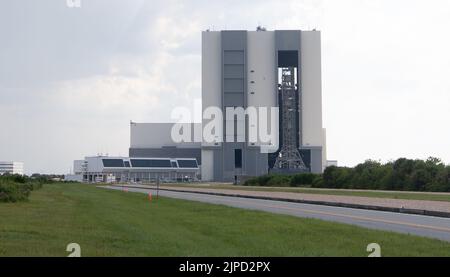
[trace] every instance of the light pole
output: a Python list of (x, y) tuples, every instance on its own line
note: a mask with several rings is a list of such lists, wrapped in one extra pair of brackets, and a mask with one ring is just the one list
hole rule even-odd
[(158, 175), (156, 182), (157, 192), (156, 199), (158, 199), (159, 195), (159, 188), (160, 182), (160, 178)]

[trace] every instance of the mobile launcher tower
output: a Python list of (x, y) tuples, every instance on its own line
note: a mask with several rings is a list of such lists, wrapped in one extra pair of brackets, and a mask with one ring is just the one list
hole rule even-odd
[[(251, 142), (245, 137), (244, 142), (228, 142), (225, 130), (223, 134), (223, 143), (201, 143), (201, 165), (202, 179), (206, 181), (232, 181), (238, 176), (260, 176), (270, 172), (283, 173), (308, 172), (320, 173), (324, 170), (326, 163), (326, 145), (325, 130), (322, 125), (321, 43), (319, 31), (282, 30), (268, 31), (263, 28), (259, 28), (255, 31), (228, 30), (224, 31), (206, 31), (202, 33), (202, 102), (203, 110), (212, 106), (219, 107), (224, 111), (229, 107), (257, 107), (279, 107), (278, 126), (279, 147), (270, 154), (260, 150), (264, 142)], [(248, 136), (249, 122), (246, 118), (244, 130), (235, 132), (235, 136)], [(204, 119), (202, 123), (204, 127), (209, 121)], [(233, 119), (235, 127), (239, 119)], [(224, 125), (229, 123), (224, 119)]]
[(299, 134), (298, 130), (299, 114), (299, 94), (297, 76), (297, 67), (287, 64), (278, 68), (279, 76), (278, 80), (279, 84), (278, 98), (280, 103), (279, 108), (281, 116), (280, 119), (280, 134), (281, 148), (278, 152), (272, 171), (276, 173), (308, 172), (309, 169), (304, 162), (299, 150)]

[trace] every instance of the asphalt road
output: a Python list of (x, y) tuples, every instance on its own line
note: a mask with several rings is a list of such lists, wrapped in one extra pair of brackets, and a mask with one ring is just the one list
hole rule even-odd
[[(218, 196), (192, 193), (168, 191), (160, 191), (159, 196), (216, 204), (239, 208), (289, 215), (306, 218), (314, 218), (329, 221), (350, 224), (373, 229), (384, 230), (417, 235), (427, 237), (450, 241), (450, 218), (444, 218), (428, 216), (396, 213), (379, 211), (346, 208), (318, 205), (295, 203), (276, 201), (244, 198), (225, 196)], [(151, 191), (154, 196), (157, 190), (151, 189), (127, 188), (131, 192), (147, 193)], [(121, 190), (121, 187), (108, 186), (104, 188)]]

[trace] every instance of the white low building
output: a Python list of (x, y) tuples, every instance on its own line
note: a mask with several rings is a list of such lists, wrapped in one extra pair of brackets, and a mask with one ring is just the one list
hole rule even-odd
[(131, 182), (154, 182), (157, 180), (170, 182), (181, 181), (194, 181), (199, 179), (200, 175), (200, 168), (195, 158), (146, 158), (124, 157), (95, 156), (91, 157), (87, 157), (83, 160), (74, 160), (74, 175), (69, 176), (68, 180), (81, 181), (91, 183)]
[(23, 162), (5, 161), (0, 161), (0, 175), (7, 174), (13, 174), (24, 175), (24, 164)]

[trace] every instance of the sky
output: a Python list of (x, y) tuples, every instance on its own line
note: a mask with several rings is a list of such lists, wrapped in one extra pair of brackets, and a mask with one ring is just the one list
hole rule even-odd
[(322, 41), (323, 124), (327, 131), (327, 156), (341, 165), (353, 166), (367, 159), (374, 159), (384, 162), (402, 157), (423, 159), (432, 156), (440, 158), (450, 164), (450, 37), (450, 0), (357, 0), (211, 1), (81, 0), (81, 7), (68, 7), (66, 0), (0, 0), (0, 160), (24, 161), (26, 173), (69, 173), (74, 159), (100, 153), (127, 156), (130, 141), (129, 122), (171, 122), (170, 114), (173, 108), (180, 106), (193, 107), (195, 99), (201, 99), (201, 30), (254, 29), (260, 24), (269, 30), (284, 29), (321, 30)]

